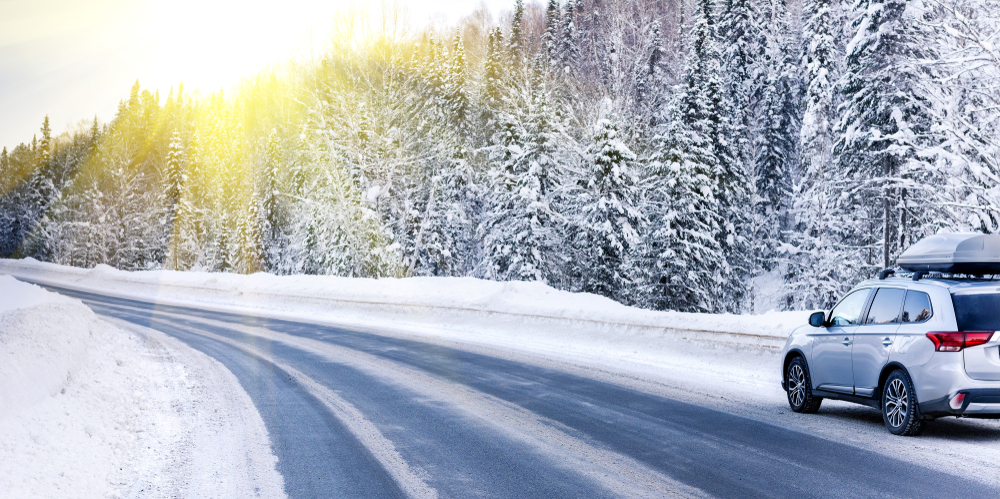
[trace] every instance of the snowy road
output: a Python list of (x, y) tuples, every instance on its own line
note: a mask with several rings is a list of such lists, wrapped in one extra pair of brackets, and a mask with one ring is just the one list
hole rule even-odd
[(81, 299), (98, 314), (116, 322), (160, 330), (219, 360), (236, 375), (265, 420), (289, 497), (665, 497), (674, 496), (757, 497), (996, 497), (999, 491), (976, 482), (838, 442), (789, 430), (769, 423), (558, 370), (428, 343), (322, 325), (154, 304), (46, 286), (52, 290)]

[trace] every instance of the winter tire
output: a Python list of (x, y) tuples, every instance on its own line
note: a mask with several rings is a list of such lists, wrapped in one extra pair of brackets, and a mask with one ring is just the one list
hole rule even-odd
[(786, 374), (786, 381), (788, 401), (792, 411), (799, 413), (814, 413), (818, 411), (823, 399), (812, 394), (811, 386), (811, 382), (805, 359), (801, 357), (796, 357), (789, 363)]
[(915, 436), (920, 434), (924, 428), (925, 422), (920, 415), (913, 384), (907, 373), (902, 370), (897, 370), (890, 374), (883, 387), (882, 394), (882, 413), (884, 422), (888, 430), (895, 435), (910, 436)]

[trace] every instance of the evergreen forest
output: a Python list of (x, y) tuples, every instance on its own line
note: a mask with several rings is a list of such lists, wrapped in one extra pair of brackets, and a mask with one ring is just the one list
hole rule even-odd
[(34, 139), (0, 152), (0, 257), (33, 259), (89, 269), (102, 263), (119, 269), (334, 275), (354, 277), (471, 276), (485, 279), (542, 281), (556, 288), (604, 295), (622, 303), (650, 309), (718, 313), (761, 312), (755, 282), (779, 287), (781, 309), (826, 308), (855, 283), (893, 265), (897, 255), (922, 237), (943, 231), (1000, 232), (1000, 0), (572, 0), (525, 4), (519, 0), (499, 16), (482, 8), (453, 26), (402, 33), (362, 20), (341, 20), (329, 45), (318, 54), (247, 76), (235, 87), (208, 94), (134, 86), (110, 121), (88, 120), (60, 134), (45, 119)]

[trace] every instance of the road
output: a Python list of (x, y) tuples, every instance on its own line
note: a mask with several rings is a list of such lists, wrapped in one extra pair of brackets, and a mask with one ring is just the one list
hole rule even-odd
[(317, 324), (157, 304), (47, 286), (49, 290), (81, 299), (101, 316), (159, 330), (222, 362), (237, 377), (254, 402), (267, 427), (289, 498), (349, 498), (430, 497), (565, 498), (702, 496), (721, 497), (997, 497), (1000, 491), (976, 482), (866, 450), (729, 413), (550, 368), (417, 341)]

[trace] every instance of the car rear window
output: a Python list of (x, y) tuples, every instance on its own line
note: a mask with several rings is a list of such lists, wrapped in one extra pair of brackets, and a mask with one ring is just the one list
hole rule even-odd
[(956, 316), (958, 329), (962, 331), (993, 331), (1000, 330), (1000, 293), (978, 293), (976, 294), (960, 294), (952, 295)]

